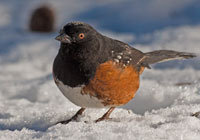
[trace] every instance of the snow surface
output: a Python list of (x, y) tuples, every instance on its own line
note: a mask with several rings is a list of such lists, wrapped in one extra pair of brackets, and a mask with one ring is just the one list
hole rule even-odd
[[(66, 99), (60, 92), (53, 81), (51, 73), (53, 60), (59, 48), (59, 43), (54, 40), (57, 33), (45, 34), (32, 33), (27, 30), (28, 20), (32, 10), (42, 3), (46, 3), (47, 0), (37, 0), (33, 1), (29, 0), (23, 0), (19, 1), (14, 0), (0, 1), (0, 78), (0, 139), (3, 140), (24, 140), (35, 139), (50, 140), (60, 139), (104, 140), (104, 139), (117, 140), (200, 140), (200, 119), (189, 115), (200, 110), (200, 57), (190, 60), (167, 62), (155, 65), (149, 70), (145, 70), (141, 78), (141, 83), (140, 88), (135, 98), (126, 105), (117, 109), (111, 114), (112, 120), (95, 123), (93, 121), (105, 113), (107, 109), (88, 109), (83, 115), (78, 122), (72, 122), (66, 125), (57, 124), (53, 125), (57, 122), (71, 117), (79, 108)], [(179, 51), (193, 52), (200, 56), (200, 25), (183, 25), (175, 27), (170, 27), (166, 26), (166, 28), (138, 36), (131, 33), (120, 33), (116, 30), (112, 31), (107, 28), (103, 29), (98, 23), (99, 19), (88, 19), (88, 22), (105, 34), (114, 38), (131, 43), (139, 39), (141, 43), (132, 43), (133, 46), (145, 52), (160, 49), (171, 49)], [(61, 0), (56, 1), (48, 0), (49, 4), (55, 9), (58, 16), (56, 26), (56, 30), (60, 28), (64, 24), (72, 20), (77, 19), (77, 15), (97, 6), (108, 6), (112, 4), (123, 9), (125, 4), (122, 4), (122, 0), (105, 0), (91, 1), (71, 0), (67, 1)], [(198, 1), (185, 0), (181, 1), (178, 0), (172, 4), (172, 0), (167, 0), (163, 2), (156, 0), (152, 0), (146, 4), (142, 1), (135, 2), (138, 7), (146, 7), (149, 5), (159, 7), (158, 12), (161, 8), (160, 16), (167, 15), (172, 11), (183, 9), (189, 4), (194, 4)], [(152, 9), (148, 9), (153, 11), (149, 13), (153, 15), (151, 21), (156, 22), (153, 17), (157, 16), (156, 8)], [(110, 25), (110, 21), (105, 19), (105, 23)], [(162, 5), (168, 6), (169, 8), (162, 9)], [(125, 0), (126, 5), (130, 3), (130, 0)], [(127, 18), (132, 16), (131, 14), (127, 14)], [(110, 9), (111, 14), (115, 9)], [(125, 10), (121, 15), (126, 15)]]

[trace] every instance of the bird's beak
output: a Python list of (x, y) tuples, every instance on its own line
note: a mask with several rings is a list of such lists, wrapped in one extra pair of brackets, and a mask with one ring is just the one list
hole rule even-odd
[(72, 41), (70, 40), (72, 40), (71, 37), (67, 36), (69, 35), (63, 34), (59, 34), (61, 35), (58, 35), (55, 39), (63, 43), (71, 44)]

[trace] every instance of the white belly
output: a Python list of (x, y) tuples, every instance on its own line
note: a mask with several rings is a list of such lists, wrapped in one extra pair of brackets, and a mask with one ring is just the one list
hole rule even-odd
[(86, 108), (102, 108), (106, 107), (98, 98), (91, 96), (88, 94), (81, 94), (81, 90), (82, 88), (81, 86), (79, 87), (72, 88), (68, 86), (63, 84), (62, 82), (57, 79), (56, 78), (56, 82), (58, 87), (65, 97), (69, 99), (71, 102), (78, 106)]

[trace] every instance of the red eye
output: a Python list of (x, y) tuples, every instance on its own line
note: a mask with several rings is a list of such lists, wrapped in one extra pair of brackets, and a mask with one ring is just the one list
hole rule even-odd
[(86, 36), (82, 33), (80, 33), (79, 36), (80, 39), (82, 39)]

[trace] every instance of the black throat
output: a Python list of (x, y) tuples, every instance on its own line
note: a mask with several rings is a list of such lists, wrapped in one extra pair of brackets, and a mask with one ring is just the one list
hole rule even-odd
[(80, 44), (82, 45), (74, 44), (70, 45), (62, 43), (59, 51), (54, 61), (53, 68), (53, 72), (55, 77), (59, 80), (63, 82), (63, 84), (67, 85), (71, 87), (76, 87), (82, 85), (87, 85), (89, 81), (95, 74), (96, 69), (98, 65), (107, 60), (103, 59), (109, 57), (102, 57), (103, 52), (104, 48), (100, 45), (99, 40), (92, 40), (92, 41), (85, 43)]

